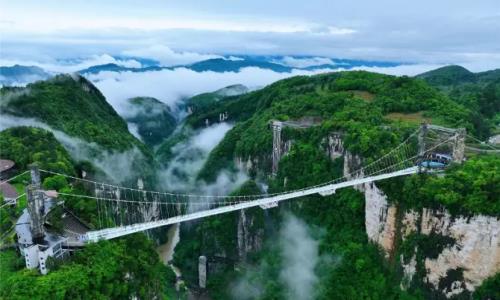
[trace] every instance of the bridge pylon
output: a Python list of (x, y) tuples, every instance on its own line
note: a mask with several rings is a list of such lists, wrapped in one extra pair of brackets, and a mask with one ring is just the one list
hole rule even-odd
[(421, 124), (418, 135), (418, 156), (417, 161), (419, 168), (419, 172), (423, 171), (422, 170), (421, 163), (423, 160), (425, 155), (426, 149), (426, 139), (428, 131), (428, 124), (424, 122), (424, 123)]
[(453, 151), (452, 155), (453, 161), (457, 163), (461, 163), (464, 161), (465, 155), (465, 147), (466, 129), (464, 128), (460, 128), (456, 130), (456, 133), (453, 142)]
[(279, 162), (281, 158), (281, 140), (282, 122), (278, 121), (273, 121), (271, 122), (273, 133), (273, 139), (272, 160), (272, 175), (275, 176), (277, 175)]
[(45, 234), (43, 225), (44, 223), (43, 217), (44, 209), (44, 198), (43, 194), (40, 190), (41, 188), (41, 184), (39, 168), (35, 163), (30, 166), (31, 179), (31, 183), (26, 188), (27, 201), (27, 205), (28, 211), (30, 215), (30, 222), (33, 240), (35, 244), (43, 243)]

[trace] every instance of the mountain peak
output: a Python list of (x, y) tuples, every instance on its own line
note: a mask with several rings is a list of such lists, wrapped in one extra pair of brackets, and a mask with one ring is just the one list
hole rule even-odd
[(430, 71), (429, 71), (416, 76), (425, 80), (429, 83), (433, 85), (454, 85), (467, 82), (473, 82), (476, 80), (476, 76), (474, 73), (463, 67), (458, 65), (449, 65)]

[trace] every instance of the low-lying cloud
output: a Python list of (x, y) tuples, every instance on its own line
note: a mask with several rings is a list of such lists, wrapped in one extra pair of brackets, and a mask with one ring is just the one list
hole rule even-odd
[(45, 60), (23, 60), (14, 58), (0, 59), (0, 66), (11, 66), (15, 65), (34, 66), (41, 67), (44, 71), (55, 74), (60, 73), (73, 73), (93, 66), (105, 64), (116, 64), (124, 67), (135, 68), (140, 68), (142, 65), (138, 60), (126, 58), (122, 59), (116, 58), (108, 54), (96, 54), (83, 58), (78, 58), (62, 60), (57, 60), (56, 58)]
[[(261, 297), (265, 294), (265, 287), (269, 285), (269, 281), (273, 282), (282, 286), (285, 294), (283, 298), (294, 300), (303, 300), (314, 299), (316, 295), (316, 288), (319, 283), (320, 279), (318, 275), (318, 267), (322, 264), (334, 265), (337, 262), (327, 255), (320, 255), (319, 250), (319, 240), (317, 235), (313, 235), (312, 228), (303, 221), (290, 213), (286, 213), (283, 220), (277, 237), (272, 240), (279, 242), (269, 244), (270, 250), (279, 255), (279, 264), (273, 262), (272, 266), (265, 258), (256, 266), (248, 266), (242, 276), (230, 285), (230, 291), (233, 299), (255, 299)], [(276, 268), (280, 268), (279, 276), (275, 278), (266, 277), (275, 273)], [(320, 232), (323, 230), (316, 228), (316, 232)]]
[(286, 288), (288, 299), (295, 300), (304, 300), (313, 299), (315, 294), (315, 286), (318, 282), (318, 278), (315, 272), (316, 266), (320, 259), (318, 247), (319, 242), (311, 236), (309, 227), (301, 220), (291, 214), (286, 214), (284, 223), (281, 227), (280, 236), (283, 266), (279, 276)]
[(332, 60), (332, 59), (324, 57), (298, 57), (286, 56), (280, 59), (272, 61), (276, 63), (277, 63), (296, 68), (305, 68), (313, 66), (317, 66), (327, 64), (333, 65), (335, 64)]
[(197, 174), (201, 169), (206, 161), (211, 150), (222, 140), (224, 136), (232, 127), (229, 123), (219, 123), (198, 131), (186, 140), (172, 147), (173, 158), (169, 162), (167, 167), (158, 172), (158, 181), (160, 185), (164, 190), (181, 192), (187, 192), (204, 195), (225, 195), (231, 192), (233, 189), (247, 180), (246, 175), (241, 172), (234, 174), (224, 171), (219, 174), (215, 182), (210, 184), (196, 181)]
[(133, 162), (139, 160), (143, 160), (143, 155), (136, 147), (123, 152), (111, 152), (104, 149), (96, 143), (90, 143), (78, 138), (72, 137), (61, 131), (54, 129), (46, 124), (37, 120), (29, 118), (21, 118), (2, 114), (0, 117), (0, 131), (12, 127), (23, 126), (38, 127), (52, 132), (57, 140), (61, 143), (75, 161), (88, 161), (105, 173), (111, 179), (115, 182), (120, 183), (124, 182), (129, 179), (135, 177), (134, 174)]
[[(214, 91), (227, 86), (237, 84), (242, 84), (252, 89), (259, 88), (285, 78), (300, 75), (313, 75), (328, 72), (346, 70), (340, 66), (336, 69), (320, 69), (312, 71), (295, 69), (288, 73), (279, 73), (271, 70), (254, 67), (241, 68), (238, 72), (216, 72), (210, 71), (198, 72), (185, 68), (178, 68), (171, 70), (167, 70), (144, 72), (111, 72), (107, 71), (96, 74), (90, 74), (86, 77), (93, 82), (105, 96), (108, 102), (122, 115), (127, 113), (126, 99), (143, 96), (153, 97), (167, 104), (175, 111), (177, 105), (181, 103), (184, 98), (193, 96), (201, 93)], [(363, 70), (395, 75), (415, 75), (440, 66), (441, 65), (403, 65), (394, 67), (356, 67), (355, 70)]]
[(198, 72), (185, 68), (177, 68), (173, 70), (167, 70), (144, 72), (101, 72), (97, 74), (91, 74), (87, 76), (99, 89), (103, 93), (110, 104), (121, 114), (125, 114), (127, 109), (125, 105), (126, 99), (134, 97), (145, 96), (154, 97), (165, 103), (174, 109), (184, 98), (193, 96), (201, 93), (214, 91), (227, 86), (237, 84), (242, 84), (255, 89), (287, 77), (298, 75), (309, 75), (319, 73), (319, 71), (313, 72), (296, 70), (290, 73), (278, 73), (271, 70), (249, 67), (243, 68), (238, 72), (216, 72), (210, 71)]
[(168, 47), (163, 45), (158, 44), (156, 45), (152, 45), (148, 47), (128, 50), (123, 51), (122, 53), (127, 56), (146, 57), (158, 61), (161, 65), (165, 66), (169, 66), (190, 64), (198, 61), (215, 58), (220, 58), (223, 56), (211, 54), (203, 54), (195, 52), (183, 51), (177, 52)]

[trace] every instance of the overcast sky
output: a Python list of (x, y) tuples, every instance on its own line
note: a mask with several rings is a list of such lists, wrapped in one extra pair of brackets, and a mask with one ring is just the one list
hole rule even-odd
[(46, 60), (105, 54), (116, 55), (134, 54), (153, 58), (164, 51), (184, 52), (191, 55), (238, 54), (303, 55), (382, 60), (431, 64), (457, 63), (467, 66), (474, 70), (500, 68), (500, 0), (424, 0), (414, 1), (392, 0), (363, 1), (349, 0), (342, 1), (302, 0), (273, 1), (267, 0), (240, 1), (234, 0), (198, 1), (187, 0), (177, 1), (87, 0), (57, 1), (50, 0), (38, 1), (27, 0), (19, 1), (0, 0), (1, 57), (5, 60)]

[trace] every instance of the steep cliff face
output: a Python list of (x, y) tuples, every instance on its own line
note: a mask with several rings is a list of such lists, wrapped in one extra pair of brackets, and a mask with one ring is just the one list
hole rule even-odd
[[(487, 278), (500, 271), (500, 222), (499, 218), (480, 215), (469, 216), (452, 216), (444, 209), (433, 209), (425, 208), (420, 210), (406, 209), (400, 207), (395, 203), (389, 203), (387, 196), (374, 182), (354, 187), (359, 191), (363, 192), (365, 196), (365, 223), (368, 239), (382, 248), (387, 259), (397, 261), (403, 275), (400, 286), (405, 289), (410, 287), (415, 278), (419, 267), (425, 270), (422, 282), (431, 289), (447, 297), (473, 291)], [(363, 175), (353, 172), (362, 166), (362, 158), (343, 149), (340, 137), (329, 137), (325, 153), (334, 159), (343, 155), (344, 161), (344, 175), (348, 178), (355, 178)], [(407, 257), (400, 253), (405, 240), (412, 250), (406, 253)], [(414, 238), (425, 242), (411, 244), (408, 240)]]
[(395, 244), (396, 228), (396, 217), (397, 209), (395, 205), (389, 205), (386, 197), (383, 193), (373, 182), (369, 184), (365, 184), (364, 188), (365, 198), (365, 218), (366, 232), (369, 240), (379, 244), (384, 250), (387, 258), (393, 254)]
[(409, 210), (402, 212), (400, 220), (397, 216), (397, 205), (389, 204), (384, 193), (373, 184), (365, 184), (365, 196), (366, 230), (369, 240), (380, 245), (388, 258), (397, 251), (397, 237), (400, 235), (402, 242), (412, 234), (417, 234), (425, 237), (436, 236), (454, 241), (441, 249), (435, 244), (436, 249), (441, 250), (436, 254), (421, 253), (426, 250), (416, 245), (410, 258), (404, 259), (402, 254), (399, 259), (404, 275), (401, 285), (404, 289), (409, 287), (416, 272), (417, 260), (417, 254), (420, 250), (419, 257), (423, 258), (422, 264), (425, 268), (424, 282), (428, 283), (433, 289), (441, 291), (447, 297), (474, 290), (482, 281), (500, 271), (500, 222), (498, 218), (479, 215), (468, 217), (463, 216), (453, 217), (445, 210), (423, 209), (421, 211)]
[(255, 252), (261, 250), (263, 242), (264, 234), (264, 230), (261, 228), (255, 228), (255, 218), (253, 214), (248, 214), (246, 210), (240, 210), (238, 219), (237, 238), (238, 251), (238, 255), (240, 262), (246, 262), (248, 253)]
[(343, 156), (344, 154), (344, 147), (343, 142), (341, 138), (341, 134), (339, 133), (332, 133), (322, 142), (325, 146), (325, 151), (329, 158), (333, 161), (333, 160)]
[(463, 280), (456, 280), (451, 283), (451, 288), (446, 289), (445, 294), (449, 296), (460, 293), (464, 289), (471, 291), (482, 283), (482, 281), (500, 271), (500, 221), (498, 218), (479, 215), (468, 217), (463, 216), (452, 218), (448, 212), (444, 210), (439, 211), (427, 209), (423, 209), (421, 216), (420, 229), (421, 234), (428, 235), (434, 232), (455, 239), (455, 244), (444, 249), (437, 258), (433, 259), (427, 258), (425, 261), (425, 267), (427, 271), (427, 279), (435, 288), (439, 288), (439, 284), (442, 279), (447, 277), (450, 271), (455, 270), (463, 270)]

